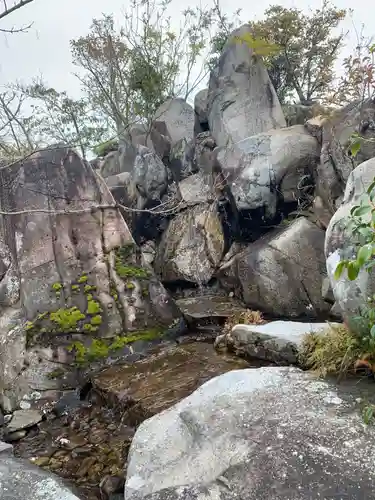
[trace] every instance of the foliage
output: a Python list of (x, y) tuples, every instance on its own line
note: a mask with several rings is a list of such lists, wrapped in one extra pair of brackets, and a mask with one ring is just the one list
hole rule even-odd
[[(366, 38), (363, 34), (363, 27), (362, 30), (358, 35), (358, 42), (353, 54), (351, 54), (344, 59), (343, 64), (344, 74), (339, 78), (337, 83), (327, 100), (333, 104), (344, 105), (356, 101), (362, 102), (375, 97), (375, 44), (372, 38)], [(354, 142), (358, 145), (358, 140)]]
[[(352, 281), (358, 277), (360, 271), (364, 270), (369, 273), (375, 265), (375, 206), (374, 202), (375, 198), (375, 179), (367, 189), (365, 195), (360, 204), (353, 207), (350, 212), (350, 219), (347, 225), (347, 230), (351, 232), (354, 243), (356, 246), (356, 255), (354, 259), (346, 259), (340, 260), (335, 271), (334, 277), (336, 280), (340, 279), (344, 270), (346, 270), (348, 279)], [(359, 324), (362, 331), (369, 335), (371, 342), (370, 349), (375, 351), (375, 296), (368, 298), (368, 303), (361, 308), (359, 318), (354, 318)]]
[(26, 110), (26, 96), (21, 94), (14, 89), (8, 88), (0, 94), (0, 158), (7, 162), (16, 160), (28, 155), (38, 147), (37, 133), (36, 132), (40, 122), (39, 120)]
[(216, 26), (216, 30), (210, 42), (210, 53), (207, 59), (206, 64), (211, 71), (218, 63), (219, 58), (223, 50), (224, 46), (233, 30), (240, 26), (241, 22), (240, 16), (241, 12), (241, 8), (235, 11), (231, 19), (227, 15), (223, 13), (218, 0), (214, 0), (214, 7), (212, 10), (211, 15)]
[(117, 140), (113, 139), (112, 139), (99, 144), (92, 149), (97, 157), (105, 157), (109, 152), (117, 150), (119, 145)]
[(264, 324), (265, 322), (262, 315), (260, 311), (254, 311), (247, 309), (249, 310), (240, 311), (235, 313), (229, 317), (227, 319), (224, 325), (223, 334), (229, 334), (234, 326), (238, 324)]
[(29, 100), (34, 115), (37, 115), (40, 121), (37, 130), (44, 143), (53, 141), (66, 144), (70, 146), (79, 148), (81, 154), (85, 158), (89, 150), (102, 139), (106, 131), (104, 120), (100, 120), (97, 115), (92, 112), (91, 104), (87, 98), (83, 98), (75, 100), (69, 97), (65, 91), (59, 92), (54, 89), (49, 87), (41, 80), (36, 80), (32, 85), (26, 86), (19, 86), (19, 90), (25, 94)]
[(286, 102), (296, 95), (301, 104), (310, 104), (313, 99), (320, 99), (327, 93), (334, 78), (334, 65), (343, 42), (344, 35), (333, 36), (332, 32), (345, 17), (346, 11), (332, 6), (325, 0), (321, 8), (307, 14), (296, 8), (287, 8), (280, 5), (274, 5), (265, 10), (265, 18), (258, 22), (250, 23), (254, 31), (254, 37), (263, 39), (280, 47), (280, 51), (270, 55), (266, 55), (264, 59), (269, 71), (270, 77), (281, 102)]
[(367, 425), (371, 424), (375, 422), (375, 405), (373, 404), (368, 404), (370, 405), (365, 405), (362, 411), (362, 417), (365, 424)]
[[(73, 61), (81, 71), (77, 75), (88, 98), (97, 112), (109, 119), (112, 130), (118, 135), (135, 123), (143, 123), (148, 127), (158, 107), (167, 97), (178, 95), (186, 98), (199, 82), (200, 76), (198, 80), (192, 78), (192, 72), (204, 47), (210, 21), (208, 13), (199, 9), (185, 9), (180, 29), (174, 30), (167, 12), (172, 0), (132, 0), (129, 8), (124, 16), (121, 28), (117, 31), (112, 15), (106, 15), (93, 21), (89, 34), (71, 41)], [(179, 77), (184, 72), (184, 81), (179, 81)]]
[(321, 332), (313, 332), (306, 335), (303, 342), (300, 350), (299, 359), (300, 364), (304, 367), (316, 371), (320, 376), (324, 377), (328, 375), (342, 375), (350, 370), (354, 371), (356, 361), (362, 357), (367, 350), (367, 344), (359, 337), (352, 333), (343, 325), (338, 326), (334, 325), (329, 325), (329, 327)]

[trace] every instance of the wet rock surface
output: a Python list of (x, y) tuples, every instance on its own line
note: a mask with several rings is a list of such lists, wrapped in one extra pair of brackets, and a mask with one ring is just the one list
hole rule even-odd
[(126, 460), (131, 441), (138, 425), (145, 419), (164, 409), (168, 408), (193, 392), (204, 382), (215, 376), (234, 369), (249, 368), (249, 362), (227, 355), (223, 356), (216, 353), (212, 345), (205, 342), (193, 342), (187, 338), (185, 342), (177, 346), (171, 344), (152, 348), (147, 358), (136, 362), (113, 366), (92, 376), (91, 383), (81, 393), (82, 401), (77, 391), (67, 392), (61, 400), (47, 412), (45, 419), (35, 426), (13, 443), (15, 456), (27, 459), (36, 465), (69, 481), (78, 488), (78, 496), (83, 500), (114, 499), (116, 494), (123, 495), (124, 480), (126, 472)]

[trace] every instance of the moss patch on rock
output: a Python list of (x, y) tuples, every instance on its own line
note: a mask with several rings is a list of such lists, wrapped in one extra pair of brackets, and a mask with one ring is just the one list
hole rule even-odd
[(116, 249), (115, 254), (115, 270), (118, 276), (123, 279), (136, 278), (141, 279), (145, 279), (150, 278), (151, 272), (147, 269), (143, 267), (136, 265), (132, 263), (132, 258), (135, 251), (135, 246), (131, 244)]
[(119, 335), (112, 339), (92, 339), (90, 346), (85, 346), (81, 341), (76, 341), (71, 344), (68, 349), (70, 352), (74, 352), (75, 356), (75, 360), (78, 365), (84, 365), (100, 360), (109, 356), (127, 345), (139, 340), (150, 341), (159, 338), (163, 335), (164, 329), (158, 328), (151, 328), (146, 330), (135, 331), (127, 334)]
[[(84, 311), (76, 306), (70, 306), (61, 307), (53, 311), (40, 313), (31, 321), (27, 321), (25, 325), (27, 347), (36, 343), (37, 339), (44, 334), (67, 334), (80, 332), (89, 333), (97, 332), (103, 321), (101, 314), (103, 311), (99, 302), (94, 298), (92, 294), (86, 294), (87, 306)], [(71, 290), (75, 293), (80, 293), (84, 294), (87, 286), (90, 286), (90, 290), (96, 290), (95, 286), (86, 285), (88, 277), (84, 275), (77, 281), (81, 284), (75, 284), (71, 285)], [(51, 287), (56, 296), (59, 296), (64, 286), (60, 283), (55, 283)]]

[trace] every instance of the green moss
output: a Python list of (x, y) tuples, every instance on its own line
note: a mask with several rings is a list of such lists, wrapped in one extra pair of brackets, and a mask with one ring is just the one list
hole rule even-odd
[(134, 247), (133, 243), (128, 245), (124, 246), (117, 249), (115, 255), (115, 270), (119, 277), (124, 279), (129, 278), (135, 278), (144, 279), (149, 278), (151, 273), (146, 269), (142, 267), (133, 265), (129, 261), (134, 252)]
[(142, 291), (142, 295), (143, 297), (147, 297), (149, 296), (149, 292), (148, 288), (143, 288)]
[(126, 282), (125, 287), (125, 288), (129, 290), (133, 290), (135, 287), (134, 283), (130, 282)]
[(25, 330), (27, 331), (31, 331), (34, 327), (35, 326), (34, 322), (28, 321), (27, 321), (25, 325)]
[(78, 279), (78, 283), (81, 284), (87, 283), (88, 279), (89, 278), (85, 275), (83, 275)]
[(115, 267), (115, 269), (119, 277), (124, 278), (137, 278), (144, 279), (149, 277), (150, 275), (149, 271), (144, 269), (140, 267), (123, 265), (123, 264), (116, 262)]
[(118, 292), (115, 284), (113, 280), (111, 280), (110, 283), (110, 294), (114, 299), (117, 303), (119, 297), (118, 296)]
[(59, 292), (63, 287), (63, 285), (61, 283), (57, 282), (52, 285), (52, 289), (56, 292)]
[(84, 292), (85, 294), (89, 294), (91, 291), (95, 291), (96, 290), (96, 286), (86, 284), (84, 288)]
[(73, 331), (77, 331), (79, 322), (85, 319), (85, 315), (76, 307), (69, 308), (61, 308), (54, 312), (51, 312), (49, 318), (51, 322), (56, 324), (59, 329), (63, 332), (67, 333)]
[(98, 327), (93, 325), (89, 323), (86, 323), (83, 327), (84, 332), (89, 333), (93, 333), (98, 331)]
[(83, 343), (77, 341), (72, 343), (67, 350), (75, 352), (75, 359), (78, 364), (85, 364), (105, 358), (128, 345), (138, 340), (153, 340), (160, 337), (163, 333), (163, 330), (159, 328), (151, 328), (151, 329), (133, 332), (127, 335), (117, 335), (113, 340), (99, 339), (93, 339), (89, 347), (85, 347)]
[(102, 312), (103, 312), (98, 301), (97, 301), (93, 299), (87, 301), (87, 308), (86, 313), (90, 315), (96, 315)]
[(38, 314), (36, 319), (39, 321), (43, 320), (47, 315), (48, 317), (48, 312), (45, 312)]
[(102, 323), (102, 316), (100, 315), (96, 315), (91, 318), (90, 323), (92, 325), (101, 325)]
[(87, 299), (88, 301), (92, 301), (93, 299), (93, 295), (92, 294), (88, 294), (87, 297)]
[(52, 380), (63, 377), (63, 376), (65, 373), (64, 369), (60, 368), (58, 368), (48, 373), (47, 376), (48, 379)]
[(79, 285), (75, 284), (71, 286), (71, 290), (74, 292), (79, 292), (80, 288)]

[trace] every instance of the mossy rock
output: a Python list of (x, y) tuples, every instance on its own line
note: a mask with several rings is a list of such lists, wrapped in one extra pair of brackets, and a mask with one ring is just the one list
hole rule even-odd
[(152, 274), (150, 270), (144, 267), (138, 265), (133, 263), (135, 252), (136, 254), (136, 248), (134, 244), (129, 244), (116, 249), (115, 254), (115, 270), (118, 276), (123, 279), (127, 279), (131, 278), (138, 279), (146, 279), (150, 278)]
[[(37, 315), (35, 319), (26, 322), (25, 326), (27, 347), (36, 343), (37, 339), (46, 334), (52, 335), (67, 334), (83, 332), (84, 333), (94, 333), (98, 331), (103, 321), (101, 314), (103, 311), (99, 302), (93, 297), (92, 293), (87, 292), (96, 290), (96, 287), (88, 284), (86, 275), (82, 275), (78, 280), (78, 285), (77, 283), (70, 285), (72, 292), (77, 293), (81, 292), (86, 295), (87, 305), (84, 311), (76, 306), (66, 306), (50, 312), (44, 312)], [(54, 283), (52, 288), (57, 296), (63, 288), (62, 283)]]
[(104, 359), (120, 350), (130, 344), (139, 340), (150, 341), (162, 337), (164, 329), (157, 328), (136, 331), (121, 335), (119, 335), (112, 339), (93, 339), (89, 346), (85, 346), (82, 342), (78, 341), (73, 342), (69, 347), (68, 350), (75, 353), (75, 360), (78, 365), (86, 365)]

